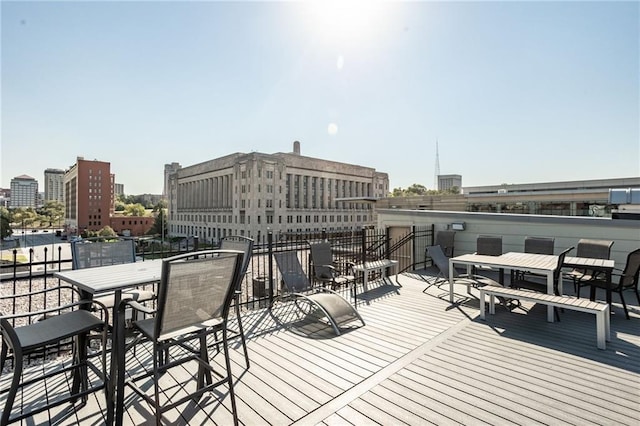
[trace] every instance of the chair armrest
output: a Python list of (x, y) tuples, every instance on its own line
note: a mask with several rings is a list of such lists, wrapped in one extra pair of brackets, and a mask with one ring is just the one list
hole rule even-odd
[(130, 300), (122, 300), (120, 303), (119, 308), (119, 312), (123, 312), (126, 307), (128, 306), (137, 311), (144, 312), (142, 313), (148, 314), (152, 314), (156, 312), (156, 310), (152, 308), (150, 308), (136, 301)]
[(92, 300), (78, 300), (78, 301), (46, 309), (35, 311), (0, 316), (0, 318), (5, 319), (13, 319), (24, 318), (34, 316), (47, 316), (45, 315), (52, 312), (56, 312), (72, 308), (76, 306), (97, 305), (97, 307), (93, 310), (102, 310), (104, 315), (105, 322), (108, 322), (108, 318), (109, 314), (108, 310), (105, 305), (99, 302)]
[(60, 285), (60, 286), (45, 288), (38, 290), (23, 293), (0, 296), (0, 300), (12, 299), (26, 297), (34, 296), (54, 291), (59, 291), (65, 289), (70, 290), (78, 295), (78, 299), (81, 297), (81, 293), (79, 289), (73, 286), (67, 285)]

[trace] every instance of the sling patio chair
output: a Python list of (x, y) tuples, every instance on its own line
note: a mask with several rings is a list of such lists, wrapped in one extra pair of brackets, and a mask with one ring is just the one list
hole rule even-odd
[(446, 257), (453, 257), (454, 253), (454, 244), (455, 236), (456, 232), (451, 230), (442, 230), (437, 232), (434, 246), (440, 246)]
[[(72, 265), (73, 269), (81, 269), (136, 262), (136, 258), (134, 240), (130, 239), (118, 239), (114, 241), (99, 241), (79, 240), (71, 243)], [(152, 290), (136, 289), (133, 289), (122, 292), (122, 297), (140, 302), (149, 301), (155, 299), (155, 294)], [(115, 298), (113, 294), (108, 294), (94, 298), (108, 308), (113, 308), (115, 303)]]
[[(441, 283), (448, 283), (450, 275), (449, 260), (440, 246), (427, 246), (427, 256), (431, 258), (438, 271), (435, 281), (422, 292), (425, 292), (432, 285), (437, 285)], [(459, 274), (454, 268), (453, 273), (455, 283), (466, 285), (469, 293), (470, 287), (478, 287), (487, 285), (502, 286), (500, 283), (484, 276), (474, 275), (471, 277), (465, 274)]]
[[(163, 413), (208, 393), (221, 397), (225, 395), (219, 387), (227, 388), (230, 399), (234, 424), (238, 424), (237, 412), (228, 346), (228, 314), (235, 295), (236, 285), (243, 259), (243, 253), (235, 250), (207, 250), (177, 255), (163, 260), (161, 278), (158, 288), (157, 309), (152, 312), (145, 306), (131, 300), (123, 300), (118, 308), (121, 315), (128, 306), (156, 316), (131, 323), (138, 335), (132, 342), (125, 344), (124, 329), (119, 329), (117, 347), (118, 360), (116, 418), (117, 425), (121, 423), (124, 406), (124, 390), (126, 385), (153, 407), (156, 424), (161, 425)], [(194, 390), (186, 386), (182, 387), (190, 394), (181, 396), (160, 389), (160, 378), (174, 367), (193, 365), (193, 360), (198, 366), (195, 376), (197, 384)], [(127, 350), (144, 343), (151, 344), (151, 360), (141, 368), (137, 365), (130, 371), (130, 375), (125, 381)], [(209, 348), (215, 346), (224, 356), (224, 374), (214, 369), (209, 358)], [(152, 390), (145, 384), (150, 377), (153, 383)], [(217, 340), (213, 344), (206, 339), (212, 336)], [(217, 381), (212, 380), (212, 372), (216, 374)], [(217, 339), (217, 332), (221, 332), (221, 339)], [(171, 349), (171, 359), (166, 355)]]
[[(617, 284), (611, 283), (611, 291), (618, 292), (625, 312), (626, 319), (630, 319), (628, 309), (622, 293), (626, 290), (634, 290), (640, 307), (640, 294), (638, 289), (640, 270), (640, 248), (633, 251), (628, 254), (624, 270), (620, 271), (618, 268), (612, 275), (618, 278)], [(604, 279), (594, 279), (585, 282), (581, 285), (590, 285), (591, 289), (590, 296), (591, 300), (595, 300), (595, 293), (597, 288), (606, 289), (608, 284)]]
[[(524, 253), (552, 255), (554, 254), (554, 238), (550, 237), (536, 237), (526, 236), (524, 242)], [(511, 280), (518, 279), (525, 279), (526, 275), (536, 275), (526, 271), (513, 270), (511, 276)]]
[[(330, 284), (333, 290), (343, 287), (350, 287), (353, 294), (356, 279), (354, 273), (346, 273), (337, 266), (333, 259), (331, 243), (327, 241), (309, 242), (314, 279), (324, 284)], [(349, 264), (350, 268), (354, 264)]]
[(319, 311), (331, 326), (337, 336), (341, 334), (340, 326), (358, 319), (364, 327), (364, 321), (353, 305), (346, 299), (334, 291), (324, 287), (313, 287), (308, 277), (305, 273), (295, 251), (275, 252), (273, 255), (282, 278), (281, 300), (286, 300), (290, 299), (294, 301), (296, 307), (306, 316)]
[[(101, 352), (101, 369), (96, 366), (87, 350), (87, 337), (90, 332), (100, 332), (103, 348), (106, 344), (108, 311), (100, 302), (76, 299), (76, 302), (37, 311), (4, 315), (0, 311), (0, 331), (2, 335), (2, 346), (0, 354), (0, 376), (4, 369), (9, 353), (13, 355), (14, 371), (10, 386), (0, 391), (7, 394), (0, 420), (1, 425), (28, 418), (54, 407), (67, 403), (75, 403), (79, 398), (83, 404), (87, 401), (89, 394), (104, 388), (107, 380), (105, 351)], [(39, 354), (44, 357), (57, 346), (64, 344), (72, 338), (72, 354), (70, 363), (66, 362), (61, 367), (37, 374), (23, 377), (24, 365), (24, 357)], [(73, 287), (58, 286), (22, 294), (17, 297), (44, 297), (49, 292), (57, 292), (67, 288), (76, 293), (79, 299), (79, 291)], [(21, 389), (21, 410), (14, 412), (13, 407), (17, 393)], [(94, 372), (101, 380), (89, 382), (88, 369)], [(66, 383), (70, 372), (72, 377), (70, 386), (59, 386), (55, 383)], [(100, 310), (104, 321), (88, 309)], [(32, 404), (28, 401), (39, 394)], [(38, 382), (45, 384), (39, 387)]]
[[(516, 279), (511, 282), (510, 287), (514, 288), (530, 290), (546, 294), (548, 290), (546, 278), (540, 277), (536, 280), (537, 274), (536, 276), (526, 277), (520, 279)], [(558, 256), (557, 265), (553, 273), (554, 287), (554, 295), (560, 295), (559, 286), (560, 282), (563, 278), (562, 271), (562, 265), (564, 264), (564, 260), (568, 252), (572, 250), (575, 247), (569, 247), (561, 252)], [(559, 321), (558, 308), (554, 307), (556, 317)]]
[[(610, 254), (614, 241), (606, 240), (584, 239), (579, 239), (576, 249), (576, 257), (603, 259), (610, 259)], [(580, 297), (580, 293), (581, 287), (591, 285), (590, 281), (595, 280), (605, 281), (605, 273), (585, 268), (575, 268), (565, 274), (565, 278), (573, 280), (574, 287), (577, 297)]]
[(245, 358), (246, 368), (250, 369), (250, 363), (243, 326), (241, 318), (241, 310), (240, 308), (242, 292), (242, 282), (245, 280), (253, 251), (254, 244), (254, 240), (250, 238), (242, 236), (228, 236), (221, 239), (220, 249), (225, 250), (237, 250), (243, 252), (243, 259), (239, 276), (236, 284), (234, 298), (234, 305), (238, 327), (237, 333), (227, 337), (230, 339), (240, 337), (243, 347)]

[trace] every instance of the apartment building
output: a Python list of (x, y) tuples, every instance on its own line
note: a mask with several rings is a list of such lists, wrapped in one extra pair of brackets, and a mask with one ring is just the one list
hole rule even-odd
[(187, 167), (165, 166), (165, 180), (167, 184), (169, 233), (173, 236), (197, 236), (200, 240), (215, 242), (227, 235), (243, 235), (258, 239), (269, 230), (276, 232), (296, 232), (320, 230), (349, 230), (361, 226), (375, 224), (373, 200), (385, 196), (389, 190), (388, 174), (379, 172), (372, 168), (302, 156), (300, 152), (300, 143), (295, 141), (292, 152), (271, 154), (257, 153), (236, 153)]
[(67, 170), (64, 175), (65, 230), (70, 235), (79, 234), (85, 231), (97, 231), (106, 226), (110, 226), (110, 218), (114, 209), (114, 175), (110, 173), (110, 163), (94, 160), (86, 160), (82, 157), (78, 157), (76, 163)]
[(38, 182), (33, 177), (26, 175), (21, 175), (12, 179), (10, 183), (10, 191), (11, 195), (10, 204), (11, 208), (38, 208)]
[(64, 201), (64, 179), (65, 171), (61, 169), (53, 169), (49, 168), (44, 171), (44, 201), (57, 201), (63, 203)]

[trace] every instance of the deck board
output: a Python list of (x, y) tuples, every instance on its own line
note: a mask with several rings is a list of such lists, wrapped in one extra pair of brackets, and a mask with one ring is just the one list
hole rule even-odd
[[(399, 275), (400, 285), (370, 282), (369, 291), (359, 295), (358, 309), (367, 324), (362, 328), (358, 323), (337, 337), (328, 325), (300, 320), (288, 304), (278, 304), (272, 311), (260, 310), (244, 313), (243, 324), (247, 333), (251, 367), (246, 371), (243, 351), (239, 339), (231, 342), (231, 357), (240, 422), (246, 425), (323, 424), (327, 425), (422, 424), (573, 424), (632, 425), (640, 422), (640, 314), (637, 308), (631, 310), (632, 320), (626, 320), (618, 302), (612, 320), (612, 340), (605, 351), (597, 349), (594, 315), (565, 310), (559, 323), (547, 323), (545, 306), (524, 303), (523, 308), (509, 312), (501, 306), (484, 321), (478, 319), (477, 290), (468, 295), (465, 286), (456, 286), (455, 305), (448, 303), (448, 286), (430, 286), (422, 274)], [(224, 398), (208, 395), (195, 402), (191, 401), (166, 415), (166, 421), (177, 424), (228, 424), (232, 421), (228, 391), (221, 389)], [(104, 424), (104, 394), (99, 392), (90, 397), (86, 406), (74, 411), (65, 406), (51, 412), (52, 421), (61, 424)], [(153, 419), (150, 407), (129, 392), (125, 396), (125, 424), (147, 424)], [(183, 386), (194, 386), (187, 364), (162, 378), (169, 396), (180, 395)], [(35, 424), (50, 422), (46, 412), (35, 417)], [(1, 388), (7, 387), (10, 375), (5, 373), (0, 379)], [(212, 360), (217, 368), (223, 368), (221, 357)], [(143, 361), (147, 355), (142, 349), (137, 355)]]

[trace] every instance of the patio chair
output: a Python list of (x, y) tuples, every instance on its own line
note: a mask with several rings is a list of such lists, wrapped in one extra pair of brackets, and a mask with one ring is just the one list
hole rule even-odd
[[(337, 266), (333, 259), (332, 251), (330, 242), (326, 241), (309, 243), (314, 279), (324, 284), (330, 284), (333, 291), (337, 288), (355, 285), (355, 275), (347, 273)], [(347, 266), (352, 267), (353, 263)]]
[[(611, 250), (614, 242), (609, 240), (579, 239), (576, 250), (576, 257), (603, 259), (609, 259)], [(595, 280), (604, 280), (606, 275), (602, 272), (583, 268), (575, 268), (565, 274), (565, 278), (573, 280), (574, 287), (577, 297), (580, 297), (580, 293), (581, 287), (590, 286), (590, 281)]]
[[(130, 239), (121, 239), (114, 241), (107, 241), (95, 242), (84, 240), (75, 241), (71, 243), (72, 263), (73, 269), (81, 269), (119, 264), (136, 262), (136, 258), (134, 241)], [(155, 299), (155, 294), (152, 290), (132, 289), (122, 292), (122, 298), (143, 302)], [(115, 298), (113, 294), (107, 294), (96, 297), (95, 299), (108, 308), (113, 308), (115, 303)]]
[[(422, 291), (425, 292), (432, 285), (437, 285), (441, 283), (448, 283), (450, 274), (449, 259), (439, 245), (426, 247), (427, 256), (431, 258), (438, 270), (438, 274), (435, 281), (431, 285)], [(465, 274), (459, 274), (454, 267), (453, 274), (455, 283), (459, 284), (463, 284), (467, 286), (467, 293), (471, 287), (475, 287), (475, 288), (487, 285), (498, 286), (503, 286), (496, 281), (486, 277), (478, 275), (471, 277)]]
[[(639, 306), (640, 304), (640, 294), (638, 289), (640, 270), (640, 248), (633, 251), (628, 254), (624, 270), (620, 271), (619, 269), (611, 275), (618, 277), (618, 281), (615, 285), (611, 283), (612, 286), (611, 291), (618, 292), (624, 309), (626, 318), (630, 319), (628, 310), (623, 294), (623, 291), (633, 289), (636, 295)], [(599, 279), (584, 282), (582, 285), (590, 285), (591, 289), (591, 300), (595, 300), (595, 293), (598, 288), (606, 290), (607, 284), (605, 280)]]
[(340, 326), (358, 319), (364, 327), (365, 322), (355, 308), (343, 297), (334, 291), (325, 287), (312, 287), (310, 280), (303, 270), (295, 251), (275, 252), (273, 255), (282, 278), (281, 300), (291, 299), (295, 302), (295, 306), (304, 314), (310, 314), (319, 310), (332, 327), (336, 335), (341, 335)]
[[(548, 289), (546, 278), (539, 277), (541, 278), (536, 279), (537, 276), (531, 276), (531, 278), (527, 277), (520, 279), (516, 279), (512, 281), (510, 287), (521, 289), (526, 289), (546, 294)], [(564, 262), (564, 259), (569, 251), (573, 250), (574, 247), (569, 247), (561, 252), (558, 256), (557, 265), (554, 271), (553, 277), (554, 283), (554, 295), (560, 295), (559, 288), (560, 279), (563, 279), (562, 270), (562, 266)], [(556, 308), (554, 308), (557, 320), (559, 320), (559, 316)]]
[[(554, 255), (554, 238), (550, 237), (534, 237), (526, 236), (524, 242), (524, 253), (540, 254), (549, 255)], [(525, 275), (536, 275), (529, 272), (525, 271), (514, 270), (511, 279), (525, 279)]]
[[(503, 254), (502, 240), (502, 236), (479, 235), (476, 240), (476, 254), (480, 255), (495, 256), (499, 256)], [(504, 285), (504, 271), (503, 267), (498, 269), (499, 275), (499, 280), (498, 280), (501, 285)], [(481, 269), (489, 270), (493, 270), (493, 268), (487, 267), (481, 267)], [(474, 267), (474, 273), (477, 268), (478, 267)]]
[[(243, 253), (235, 250), (207, 250), (178, 255), (163, 260), (161, 278), (158, 288), (157, 308), (154, 317), (132, 322), (132, 326), (140, 335), (130, 343), (125, 345), (123, 328), (118, 330), (118, 364), (116, 422), (120, 422), (124, 403), (124, 387), (128, 386), (153, 407), (156, 423), (161, 424), (163, 413), (191, 400), (196, 400), (203, 394), (225, 385), (229, 393), (234, 424), (238, 424), (237, 412), (228, 347), (228, 314), (235, 295), (236, 286), (243, 260)], [(199, 366), (195, 375), (197, 385), (193, 391), (187, 385), (181, 388), (190, 394), (174, 398), (161, 394), (160, 377), (173, 368), (193, 361)], [(152, 365), (147, 368), (135, 368), (131, 370), (129, 379), (125, 380), (125, 360), (128, 349), (150, 341)], [(210, 362), (207, 338), (211, 336), (217, 337), (219, 331), (222, 336), (217, 347), (224, 356), (225, 373), (214, 370)], [(152, 314), (148, 308), (132, 300), (124, 300), (118, 308), (121, 315), (128, 306)], [(146, 382), (151, 377), (153, 384), (153, 392), (147, 392), (148, 386), (136, 383)], [(172, 348), (170, 361), (164, 354)], [(217, 375), (217, 380), (213, 382), (211, 372)]]
[[(100, 333), (103, 347), (106, 343), (108, 309), (96, 301), (80, 300), (75, 302), (38, 311), (6, 315), (0, 312), (0, 330), (2, 334), (2, 346), (0, 354), (0, 376), (11, 351), (13, 355), (14, 369), (10, 387), (0, 392), (7, 393), (0, 421), (1, 425), (27, 418), (56, 406), (71, 402), (75, 403), (79, 398), (85, 404), (88, 395), (105, 387), (106, 373), (106, 356), (103, 350), (101, 358), (102, 367), (99, 368), (90, 361), (87, 352), (87, 334), (92, 331)], [(60, 368), (50, 369), (45, 373), (31, 375), (23, 379), (24, 357), (33, 354), (40, 354), (44, 357), (57, 345), (65, 343), (72, 338), (72, 350), (71, 363), (64, 363)], [(44, 380), (45, 395), (40, 395), (35, 404), (22, 403), (22, 407), (17, 415), (11, 416), (13, 407), (18, 390), (25, 388), (34, 389), (31, 385)], [(47, 379), (57, 377), (56, 381), (67, 381), (70, 371), (72, 375), (71, 386), (67, 387), (69, 394), (61, 396), (47, 392)], [(20, 297), (44, 297), (49, 292), (59, 292), (61, 288), (68, 288), (79, 295), (79, 291), (72, 287), (57, 287), (21, 294)], [(99, 383), (89, 386), (88, 377), (88, 368), (100, 377)], [(104, 321), (86, 309), (89, 305), (103, 314)], [(21, 322), (26, 322), (26, 325), (16, 326)]]
[(243, 326), (241, 318), (241, 308), (240, 310), (242, 291), (242, 283), (246, 277), (248, 268), (253, 251), (254, 244), (254, 240), (250, 238), (242, 236), (228, 236), (221, 239), (220, 249), (225, 250), (237, 250), (243, 252), (243, 259), (239, 276), (236, 284), (234, 298), (234, 306), (238, 325), (238, 329), (234, 336), (228, 336), (228, 340), (240, 336), (243, 347), (245, 358), (246, 368), (250, 369), (250, 363)]
[(447, 230), (443, 230), (437, 232), (434, 246), (440, 246), (446, 257), (453, 257), (454, 253), (454, 247), (455, 231)]

